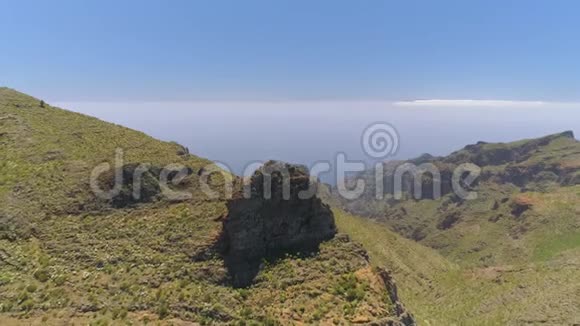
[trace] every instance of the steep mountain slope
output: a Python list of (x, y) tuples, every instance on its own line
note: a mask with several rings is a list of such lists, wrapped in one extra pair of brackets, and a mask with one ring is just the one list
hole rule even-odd
[[(580, 320), (580, 213), (580, 144), (569, 131), (536, 139), (504, 144), (480, 143), (468, 146), (446, 157), (433, 157), (427, 154), (415, 160), (385, 163), (384, 188), (388, 196), (382, 200), (375, 199), (374, 171), (368, 171), (361, 175), (370, 186), (362, 198), (350, 202), (335, 196), (334, 202), (350, 212), (371, 218), (378, 229), (381, 225), (435, 250), (458, 265), (458, 270), (431, 275), (438, 280), (431, 283), (439, 294), (435, 297), (425, 296), (447, 308), (442, 312), (432, 308), (425, 314), (413, 298), (403, 298), (416, 313), (419, 321), (431, 318), (435, 323), (464, 322), (471, 324), (484, 324), (484, 320), (496, 322), (490, 324), (524, 323), (574, 324)], [(435, 198), (432, 186), (435, 178), (429, 172), (418, 177), (423, 188), (419, 199), (413, 198), (413, 180), (409, 173), (403, 176), (402, 199), (394, 199), (394, 170), (406, 163), (411, 163), (417, 166), (427, 163), (437, 167), (441, 172), (442, 198)], [(482, 168), (481, 175), (469, 190), (477, 192), (477, 199), (460, 199), (452, 190), (450, 178), (455, 167), (464, 163), (474, 163)], [(369, 235), (355, 239), (372, 248), (364, 239), (380, 237)], [(399, 280), (404, 278), (394, 273)], [(411, 290), (413, 285), (404, 287)]]
[[(367, 182), (367, 191), (360, 200), (342, 201), (344, 208), (359, 215), (371, 217), (385, 222), (397, 232), (436, 249), (458, 262), (486, 265), (515, 260), (522, 262), (541, 257), (546, 245), (541, 243), (553, 238), (570, 238), (580, 231), (579, 203), (580, 167), (580, 142), (576, 141), (570, 132), (506, 144), (489, 144), (481, 142), (441, 158), (427, 156), (406, 162), (385, 162), (384, 188), (387, 194), (384, 200), (375, 200), (374, 172), (370, 171), (362, 176)], [(424, 169), (418, 177), (421, 184), (420, 199), (413, 198), (413, 179), (410, 173), (403, 174), (403, 198), (398, 200), (393, 197), (394, 171), (399, 167), (409, 163), (419, 166), (429, 163), (440, 171), (441, 197), (433, 200), (433, 175)], [(474, 163), (482, 169), (471, 190), (477, 193), (476, 199), (462, 199), (454, 193), (451, 184), (451, 176), (455, 168), (462, 163)]]
[(400, 298), (414, 314), (419, 325), (505, 325), (536, 324), (567, 325), (577, 323), (580, 319), (580, 290), (578, 286), (580, 282), (580, 254), (578, 250), (568, 252), (558, 259), (550, 262), (519, 264), (487, 267), (463, 266), (451, 263), (432, 249), (423, 246), (412, 240), (406, 239), (391, 231), (383, 223), (365, 218), (354, 216), (335, 209), (336, 222), (340, 231), (350, 234), (354, 240), (362, 243), (368, 250), (373, 264), (389, 266), (399, 285)]
[[(320, 240), (309, 233), (318, 229), (295, 232), (291, 227), (279, 229), (286, 214), (308, 224), (332, 219), (332, 213), (316, 199), (308, 203), (313, 210), (304, 211), (298, 201), (282, 207), (274, 201), (253, 203), (234, 213), (231, 208), (241, 204), (226, 200), (225, 182), (232, 177), (218, 173), (209, 177), (209, 186), (220, 195), (214, 196), (203, 190), (201, 181), (213, 167), (209, 161), (190, 155), (188, 149), (177, 144), (159, 141), (139, 132), (50, 106), (39, 100), (6, 88), (0, 88), (0, 324), (68, 324), (144, 323), (159, 320), (163, 324), (206, 323), (275, 324), (376, 322), (389, 325), (412, 324), (412, 319), (399, 301), (390, 274), (371, 266), (366, 251), (345, 235), (330, 233)], [(228, 261), (228, 254), (241, 234), (245, 234), (252, 251), (261, 252), (264, 245), (277, 250), (277, 255), (270, 255), (268, 249), (259, 256), (261, 262), (244, 287), (235, 287), (235, 276)], [(268, 228), (257, 228), (252, 222), (264, 224), (266, 218), (274, 222), (272, 229), (283, 233), (265, 242), (252, 236), (248, 231), (268, 232)], [(293, 244), (302, 239), (317, 239), (316, 251), (293, 250), (277, 241), (281, 239), (283, 243)], [(115, 189), (116, 171), (123, 177), (116, 196), (97, 197), (90, 188), (96, 186), (105, 190)], [(91, 171), (107, 162), (117, 168), (105, 171), (91, 184)], [(177, 167), (166, 188), (162, 187), (163, 170), (169, 163)], [(169, 190), (190, 196), (166, 196)], [(122, 164), (116, 165), (115, 154), (122, 155)], [(142, 187), (138, 188), (135, 182), (140, 171)], [(142, 162), (149, 164), (144, 171), (140, 170)], [(224, 231), (224, 225), (236, 225)]]

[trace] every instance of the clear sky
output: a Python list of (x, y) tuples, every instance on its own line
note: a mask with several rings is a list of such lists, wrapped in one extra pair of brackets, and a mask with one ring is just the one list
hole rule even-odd
[(0, 83), (52, 101), (117, 101), (264, 100), (365, 100), (472, 99), (573, 102), (580, 101), (580, 1), (487, 0), (483, 1), (401, 1), (279, 0), (209, 1), (23, 1), (3, 1), (0, 5)]

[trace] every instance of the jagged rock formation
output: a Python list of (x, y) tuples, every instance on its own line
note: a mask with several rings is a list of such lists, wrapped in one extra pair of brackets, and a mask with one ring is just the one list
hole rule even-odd
[(239, 286), (248, 285), (257, 271), (257, 266), (262, 258), (268, 257), (291, 251), (315, 251), (320, 243), (333, 237), (336, 231), (332, 210), (316, 196), (317, 183), (310, 180), (309, 172), (305, 167), (270, 161), (254, 173), (247, 188), (239, 191), (227, 205), (229, 212), (223, 223), (223, 232), (220, 246), (228, 259), (234, 285)]

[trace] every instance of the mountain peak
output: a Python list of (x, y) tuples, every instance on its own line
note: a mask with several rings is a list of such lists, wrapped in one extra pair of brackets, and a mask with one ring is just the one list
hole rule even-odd
[(563, 132), (557, 135), (559, 136), (559, 137), (575, 139), (575, 136), (573, 131), (569, 130)]

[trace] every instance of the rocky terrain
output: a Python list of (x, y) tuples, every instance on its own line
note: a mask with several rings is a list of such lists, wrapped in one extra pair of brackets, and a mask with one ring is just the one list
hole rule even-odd
[[(470, 145), (445, 157), (422, 156), (414, 160), (384, 162), (383, 167), (386, 172), (383, 181), (384, 199), (375, 199), (374, 171), (368, 171), (358, 176), (366, 181), (368, 188), (359, 200), (345, 200), (336, 195), (328, 195), (332, 204), (351, 213), (369, 218), (375, 226), (381, 225), (407, 238), (433, 249), (457, 266), (458, 272), (470, 277), (454, 275), (453, 285), (444, 280), (455, 272), (439, 272), (439, 281), (430, 283), (429, 287), (470, 294), (462, 300), (465, 304), (460, 307), (450, 303), (461, 316), (456, 321), (467, 320), (475, 324), (485, 316), (499, 324), (509, 323), (520, 324), (528, 323), (573, 324), (580, 321), (580, 280), (578, 275), (580, 248), (580, 143), (570, 131), (538, 138), (507, 143), (479, 143)], [(464, 163), (475, 164), (481, 168), (480, 176), (466, 188), (478, 194), (474, 199), (464, 199), (454, 193), (451, 184), (451, 177), (455, 168)], [(418, 166), (419, 196), (416, 196), (415, 180), (410, 173), (403, 174), (401, 199), (394, 196), (394, 170), (407, 163)], [(426, 316), (417, 305), (412, 305), (420, 319), (434, 318), (437, 313), (432, 311), (430, 316)], [(441, 197), (434, 196), (433, 186), (434, 180), (441, 183)], [(418, 286), (415, 291), (422, 294), (426, 291), (424, 286)], [(431, 174), (433, 165), (440, 173), (440, 177)], [(410, 302), (421, 299), (407, 297)], [(445, 313), (450, 317), (452, 308)], [(444, 295), (437, 300), (446, 301)]]
[[(359, 176), (365, 180), (367, 187), (359, 200), (349, 201), (336, 196), (342, 207), (353, 213), (387, 222), (394, 230), (408, 237), (442, 250), (452, 249), (457, 243), (454, 239), (463, 228), (476, 223), (482, 233), (498, 225), (505, 229), (511, 239), (525, 238), (539, 228), (543, 230), (547, 229), (550, 221), (545, 220), (540, 224), (535, 213), (540, 207), (540, 202), (557, 193), (564, 194), (559, 198), (570, 206), (572, 212), (562, 211), (558, 219), (559, 223), (567, 222), (573, 231), (578, 226), (574, 212), (576, 190), (580, 184), (580, 144), (570, 131), (535, 139), (503, 144), (480, 143), (466, 147), (445, 157), (434, 157), (427, 154), (410, 161), (393, 161), (384, 163), (385, 175), (383, 181), (384, 199), (375, 199), (376, 188), (373, 171), (368, 171)], [(465, 163), (474, 164), (480, 169), (479, 175), (469, 186), (463, 185), (466, 189), (477, 194), (477, 198), (471, 200), (462, 198), (452, 190), (452, 174), (458, 166)], [(501, 250), (485, 250), (498, 245), (502, 239), (494, 239), (494, 243), (473, 237), (472, 255), (481, 255), (480, 260), (492, 260), (503, 253), (506, 246), (502, 243)], [(416, 176), (409, 172), (402, 174), (402, 198), (394, 197), (395, 170), (407, 164), (417, 167)], [(437, 186), (436, 182), (440, 183), (440, 195), (435, 199), (434, 190)], [(441, 176), (434, 175), (431, 170), (437, 171)], [(524, 258), (515, 252), (514, 257)]]
[[(306, 167), (270, 161), (255, 172), (251, 179), (247, 190), (250, 196), (244, 196), (244, 190), (240, 190), (232, 200), (228, 201), (228, 214), (224, 219), (221, 245), (234, 277), (234, 284), (242, 286), (248, 286), (257, 272), (262, 261), (267, 258), (271, 259), (289, 253), (314, 253), (319, 251), (320, 243), (333, 238), (337, 232), (332, 211), (316, 195), (317, 182), (311, 182), (309, 173)], [(283, 193), (285, 185), (287, 193)]]
[[(345, 201), (310, 177), (306, 167), (269, 161), (246, 180), (228, 174), (176, 143), (159, 141), (142, 133), (58, 108), (13, 90), (0, 87), (0, 325), (230, 324), (241, 325), (367, 324), (372, 325), (572, 325), (580, 323), (580, 226), (579, 143), (570, 132), (506, 144), (477, 143), (444, 157), (422, 156), (414, 160), (384, 163), (384, 199), (376, 200), (371, 170), (361, 175), (370, 186), (360, 200)], [(477, 192), (477, 198), (466, 201), (453, 193), (450, 179), (456, 166), (466, 163), (479, 164), (482, 174), (465, 188)], [(422, 173), (435, 166), (442, 172), (439, 179), (425, 172), (418, 183), (423, 186), (417, 199), (411, 175), (403, 175), (401, 199), (394, 198), (393, 172), (403, 163), (413, 163)], [(95, 186), (106, 192), (118, 188), (116, 196), (97, 196), (91, 188)], [(95, 167), (105, 167), (94, 183), (89, 179)], [(437, 198), (432, 184), (442, 182), (441, 198)], [(233, 196), (229, 196), (228, 181), (233, 181)]]
[[(6, 88), (0, 90), (0, 325), (125, 324), (156, 324), (179, 325), (202, 324), (339, 324), (412, 325), (414, 321), (401, 302), (392, 275), (380, 266), (372, 264), (366, 250), (346, 234), (337, 233), (333, 212), (315, 196), (300, 198), (300, 192), (316, 185), (302, 167), (270, 162), (260, 169), (252, 179), (250, 196), (243, 197), (239, 178), (220, 172), (207, 174), (216, 168), (208, 161), (190, 154), (188, 149), (178, 144), (159, 141), (139, 132), (51, 106), (42, 101)], [(289, 199), (284, 198), (278, 174), (269, 172), (280, 165), (290, 170)], [(113, 196), (97, 196), (90, 188), (97, 187), (106, 192), (117, 187), (119, 192)], [(271, 197), (265, 198), (263, 178), (272, 175)], [(233, 179), (237, 190), (233, 198), (228, 198), (226, 183)], [(97, 166), (105, 167), (94, 183), (89, 177)], [(210, 196), (202, 184), (205, 177), (209, 187), (217, 196)], [(174, 166), (171, 173), (164, 175), (163, 167)], [(166, 196), (168, 190), (186, 196)], [(122, 159), (118, 161), (118, 149), (122, 149)], [(171, 182), (162, 184), (163, 177)]]

